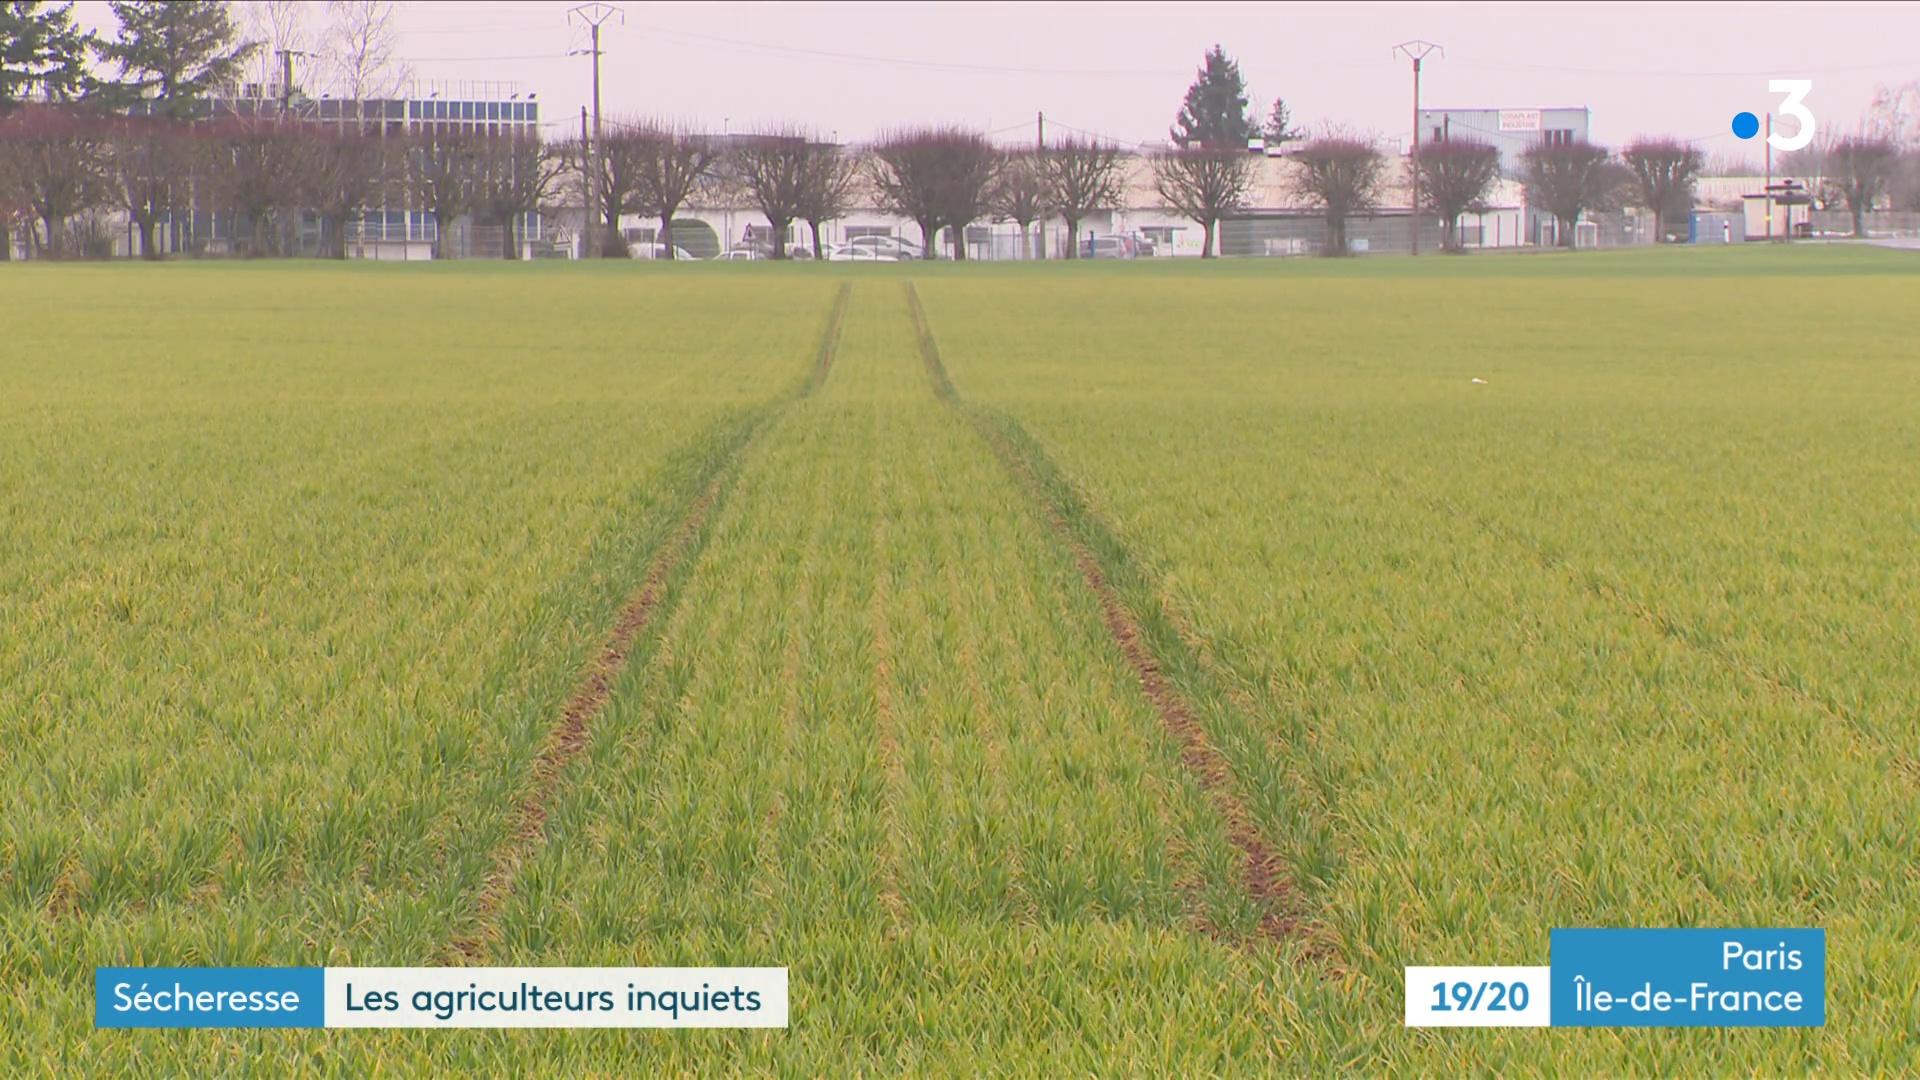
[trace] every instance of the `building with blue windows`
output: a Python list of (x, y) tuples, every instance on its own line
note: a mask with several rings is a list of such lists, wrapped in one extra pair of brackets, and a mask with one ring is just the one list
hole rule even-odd
[[(206, 123), (282, 119), (397, 139), (450, 134), (539, 140), (542, 131), (537, 96), (497, 84), (470, 85), (406, 97), (360, 100), (308, 97), (275, 84), (248, 83), (199, 104), (197, 120)], [(433, 214), (413, 204), (408, 176), (402, 174), (383, 182), (358, 218), (340, 224), (351, 257), (406, 260), (431, 258), (437, 249), (446, 257), (499, 257), (508, 232), (503, 223), (463, 218), (451, 224), (448, 237), (440, 238)], [(164, 222), (159, 239), (168, 251), (235, 253), (248, 243), (250, 226), (232, 213), (195, 198), (193, 207)], [(301, 210), (279, 224), (289, 254), (315, 255), (325, 247), (325, 231), (334, 226), (312, 210)], [(547, 224), (536, 212), (517, 220), (513, 232), (525, 257), (545, 253), (550, 246)], [(128, 111), (137, 115), (152, 109), (152, 102), (136, 102)]]

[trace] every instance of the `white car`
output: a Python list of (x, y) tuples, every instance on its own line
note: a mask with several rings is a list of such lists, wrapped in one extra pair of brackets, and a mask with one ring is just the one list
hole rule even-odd
[(756, 248), (733, 248), (714, 257), (718, 261), (754, 261), (766, 259), (770, 257)]
[(846, 247), (851, 250), (870, 251), (876, 254), (890, 256), (892, 261), (910, 260), (924, 258), (919, 245), (907, 240), (890, 236), (861, 236), (849, 241)]
[(896, 263), (900, 261), (898, 256), (878, 249), (872, 246), (828, 245), (825, 251), (825, 261), (836, 262), (849, 262), (854, 261)]
[[(629, 255), (635, 259), (646, 259), (669, 260), (667, 246), (659, 243), (646, 243), (629, 243)], [(695, 257), (682, 247), (675, 245), (670, 256), (672, 260), (694, 260)]]

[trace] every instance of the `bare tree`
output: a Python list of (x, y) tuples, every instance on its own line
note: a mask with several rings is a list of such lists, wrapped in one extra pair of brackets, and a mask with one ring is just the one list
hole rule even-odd
[(1868, 137), (1888, 140), (1901, 147), (1910, 149), (1920, 145), (1920, 79), (1896, 85), (1876, 84), (1874, 95), (1860, 133)]
[(66, 258), (69, 219), (110, 202), (112, 194), (105, 171), (105, 138), (97, 118), (68, 107), (34, 104), (19, 107), (0, 121), (0, 176), (12, 193), (7, 201), (24, 208), (45, 227), (44, 252), (53, 259)]
[(772, 259), (788, 258), (788, 238), (793, 222), (801, 218), (806, 208), (814, 142), (806, 133), (796, 128), (775, 127), (744, 138), (734, 147), (731, 163), (740, 186), (768, 220), (772, 234)]
[(143, 259), (160, 260), (163, 255), (156, 237), (157, 224), (178, 208), (188, 204), (200, 146), (192, 128), (162, 115), (119, 117), (107, 131), (107, 183), (137, 229)]
[(1640, 182), (1634, 170), (1619, 160), (1610, 158), (1596, 167), (1592, 175), (1591, 192), (1586, 208), (1590, 212), (1620, 212), (1642, 203)]
[[(306, 18), (309, 5), (298, 0), (256, 0), (236, 6), (242, 15), (242, 27), (246, 38), (257, 45), (249, 57), (253, 81), (264, 87), (281, 83), (284, 70), (281, 52), (306, 53), (310, 42)], [(293, 87), (287, 86), (281, 89), (281, 100), (290, 100)]]
[(1460, 252), (1459, 217), (1466, 212), (1485, 210), (1487, 199), (1499, 174), (1499, 151), (1489, 144), (1465, 139), (1450, 139), (1422, 144), (1414, 160), (1419, 174), (1423, 209), (1439, 216), (1443, 229), (1443, 246), (1446, 251)]
[(310, 163), (310, 134), (292, 121), (271, 117), (227, 119), (213, 129), (214, 166), (207, 171), (214, 200), (236, 214), (246, 226), (245, 252), (255, 256), (290, 253), (286, 238), (292, 218), (301, 208), (303, 188)]
[(937, 230), (943, 226), (952, 229), (955, 259), (966, 259), (965, 227), (990, 213), (989, 197), (1003, 157), (982, 135), (956, 127), (908, 129), (888, 135), (875, 147), (872, 177), (882, 199), (892, 210), (916, 221), (921, 227), (926, 257), (935, 258)]
[(1021, 236), (1021, 259), (1032, 258), (1031, 229), (1033, 223), (1046, 217), (1052, 212), (1051, 185), (1038, 156), (1032, 153), (1020, 153), (1009, 157), (1000, 171), (990, 195), (990, 205), (996, 218), (1013, 222), (1019, 227)]
[(1574, 248), (1578, 220), (1600, 194), (1610, 156), (1607, 150), (1582, 139), (1569, 142), (1531, 145), (1522, 155), (1522, 175), (1528, 202), (1553, 214), (1558, 224), (1558, 246)]
[(474, 211), (479, 195), (479, 180), (483, 147), (476, 137), (460, 132), (439, 132), (424, 136), (413, 143), (408, 150), (408, 179), (414, 203), (432, 215), (436, 225), (433, 253), (434, 258), (448, 257), (447, 241), (450, 228), (456, 220)]
[(1865, 216), (1887, 192), (1897, 173), (1900, 162), (1899, 149), (1890, 139), (1867, 135), (1845, 137), (1835, 141), (1829, 149), (1828, 162), (1831, 178), (1839, 189), (1851, 214), (1854, 237), (1866, 236)]
[[(602, 257), (625, 258), (630, 253), (619, 224), (621, 217), (628, 214), (654, 214), (658, 212), (643, 190), (643, 180), (658, 163), (660, 131), (648, 123), (617, 121), (608, 125), (600, 137), (598, 204), (597, 212), (601, 219)], [(580, 144), (574, 142), (566, 145), (577, 150)]]
[(16, 235), (23, 231), (26, 223), (31, 220), (31, 212), (19, 190), (13, 171), (14, 162), (10, 154), (12, 148), (5, 138), (4, 133), (0, 131), (0, 261), (10, 261), (14, 258), (12, 249)]
[(876, 149), (870, 165), (874, 185), (888, 209), (916, 222), (920, 230), (924, 258), (937, 259), (937, 233), (941, 224), (939, 203), (940, 165), (929, 143), (935, 141), (932, 133), (915, 131), (891, 135)]
[(397, 142), (358, 127), (348, 126), (335, 129), (319, 128), (308, 131), (311, 147), (304, 179), (307, 203), (321, 215), (328, 256), (338, 259), (348, 258), (347, 227), (396, 179), (399, 169)]
[(412, 79), (409, 66), (397, 57), (397, 4), (392, 0), (330, 0), (328, 7), (329, 24), (324, 41), (331, 64), (331, 86), (340, 97), (355, 101), (393, 97)]
[(1920, 211), (1920, 153), (1910, 151), (1902, 154), (1889, 187), (1889, 199), (1894, 209), (1910, 212)]
[(1629, 144), (1621, 153), (1621, 159), (1634, 172), (1643, 204), (1653, 213), (1656, 242), (1664, 241), (1668, 215), (1691, 203), (1694, 184), (1704, 166), (1704, 158), (1700, 150), (1682, 141), (1668, 137), (1642, 137)]
[(1077, 258), (1079, 223), (1087, 216), (1100, 210), (1109, 209), (1119, 201), (1121, 190), (1120, 153), (1117, 147), (1095, 141), (1070, 138), (1040, 152), (1040, 161), (1048, 189), (1048, 201), (1066, 223), (1069, 240), (1066, 258)]
[(474, 208), (498, 219), (503, 228), (503, 258), (510, 260), (520, 258), (519, 222), (527, 215), (537, 212), (551, 194), (560, 172), (561, 159), (530, 134), (507, 133), (482, 137), (478, 145), (478, 168), (475, 178)]
[(1750, 154), (1735, 150), (1721, 150), (1707, 155), (1700, 175), (1716, 177), (1749, 176), (1760, 175), (1762, 171)]
[(1350, 136), (1324, 136), (1311, 141), (1291, 156), (1297, 168), (1293, 183), (1296, 194), (1322, 209), (1327, 222), (1329, 241), (1324, 254), (1342, 256), (1350, 253), (1347, 228), (1350, 217), (1377, 206), (1385, 175), (1385, 158), (1371, 141)]
[(1197, 146), (1163, 151), (1152, 156), (1152, 167), (1156, 190), (1167, 203), (1201, 225), (1203, 230), (1202, 258), (1214, 258), (1216, 226), (1222, 218), (1245, 205), (1253, 184), (1253, 158), (1242, 148), (1208, 148)]
[(850, 207), (860, 172), (860, 162), (857, 157), (844, 153), (841, 147), (827, 143), (813, 143), (810, 149), (800, 210), (801, 219), (808, 224), (812, 237), (814, 259), (824, 258), (821, 236), (822, 223), (844, 216)]
[(649, 125), (631, 133), (633, 137), (628, 143), (634, 203), (643, 212), (656, 214), (660, 221), (659, 240), (668, 259), (675, 258), (671, 221), (684, 205), (712, 180), (720, 155), (718, 147), (706, 137), (663, 125)]

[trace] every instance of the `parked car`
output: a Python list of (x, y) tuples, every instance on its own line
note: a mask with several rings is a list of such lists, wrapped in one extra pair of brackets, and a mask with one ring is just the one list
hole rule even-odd
[[(718, 255), (716, 259), (732, 261), (741, 260), (761, 261), (774, 259), (773, 252), (770, 247), (758, 245), (742, 245), (730, 249)], [(788, 246), (787, 258), (791, 260), (808, 260), (814, 258), (810, 245), (796, 245)]]
[(1131, 237), (1110, 235), (1089, 237), (1080, 241), (1079, 258), (1103, 259), (1108, 258), (1130, 259), (1138, 257), (1138, 249)]
[(865, 250), (890, 256), (896, 261), (920, 259), (925, 257), (920, 245), (906, 239), (889, 236), (861, 236), (848, 241), (846, 247), (853, 250)]
[[(665, 260), (669, 259), (666, 244), (637, 242), (628, 244), (630, 257), (637, 259), (652, 259)], [(694, 260), (695, 257), (682, 247), (674, 245), (671, 256), (672, 260)]]
[(897, 263), (901, 260), (897, 255), (884, 251), (873, 245), (828, 245), (825, 254), (825, 261), (840, 262), (849, 262), (853, 261)]
[(1157, 246), (1155, 241), (1141, 233), (1137, 232), (1128, 235), (1134, 245), (1136, 257), (1145, 258), (1152, 257), (1157, 254)]

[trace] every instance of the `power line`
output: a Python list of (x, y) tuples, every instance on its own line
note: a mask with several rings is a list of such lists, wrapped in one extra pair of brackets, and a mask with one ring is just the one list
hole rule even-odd
[(1740, 71), (1716, 71), (1600, 68), (1500, 62), (1461, 59), (1458, 63), (1493, 70), (1540, 71), (1606, 76), (1698, 78), (1779, 77), (1783, 71), (1798, 74), (1828, 74), (1912, 66), (1913, 61), (1908, 59), (1807, 68), (1786, 64), (1763, 69)]
[(1055, 68), (1008, 65), (973, 64), (908, 57), (852, 53), (766, 43), (648, 25), (642, 29), (664, 35), (774, 53), (849, 61), (884, 64), (925, 69), (1000, 74), (1029, 74), (1086, 77), (1140, 77), (1185, 76), (1186, 69), (1109, 69)]
[[(405, 57), (400, 59), (409, 64), (466, 62), (496, 62), (565, 59), (571, 54), (563, 53), (549, 53), (506, 55)], [(316, 53), (312, 55), (336, 59), (342, 58), (342, 54), (334, 53)]]
[(1093, 139), (1122, 146), (1134, 146), (1147, 145), (1154, 141), (1150, 139), (1138, 139), (1126, 138), (1082, 128), (1050, 117), (1049, 122), (1067, 131)]

